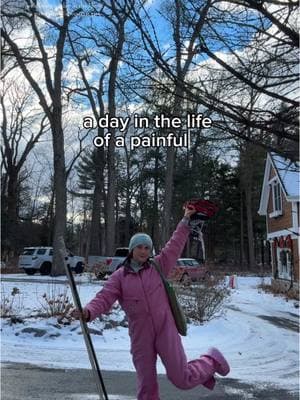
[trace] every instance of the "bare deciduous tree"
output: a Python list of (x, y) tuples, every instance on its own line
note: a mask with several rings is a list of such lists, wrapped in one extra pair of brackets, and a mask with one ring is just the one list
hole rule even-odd
[[(297, 94), (299, 74), (297, 69), (299, 38), (296, 27), (297, 3), (293, 1), (280, 1), (274, 0), (259, 2), (253, 0), (201, 1), (190, 0), (182, 4), (176, 3), (178, 11), (173, 22), (174, 31), (173, 35), (174, 39), (178, 38), (178, 26), (184, 26), (186, 30), (183, 62), (189, 58), (189, 51), (192, 51), (191, 64), (192, 73), (188, 76), (179, 76), (176, 70), (178, 62), (177, 51), (163, 48), (154, 29), (154, 20), (147, 15), (143, 20), (133, 17), (142, 35), (146, 51), (162, 74), (158, 80), (172, 95), (180, 85), (182, 101), (188, 100), (199, 106), (200, 113), (208, 110), (213, 113), (213, 123), (219, 131), (260, 145), (271, 151), (275, 151), (293, 160), (298, 159), (298, 145), (299, 141), (298, 126), (298, 107)], [(256, 104), (250, 109), (246, 107), (247, 102), (241, 105), (240, 100), (247, 97), (252, 89), (258, 94)], [(168, 19), (171, 14), (169, 3), (164, 3), (169, 7), (165, 9), (164, 18)], [(158, 83), (157, 74), (148, 72), (147, 77)], [(212, 83), (218, 81), (220, 90), (216, 92)], [(198, 24), (202, 24), (202, 29), (197, 31)], [(204, 13), (201, 21), (196, 17)]]
[[(90, 11), (97, 13), (98, 21), (101, 17), (100, 27), (96, 27), (96, 22), (87, 27), (83, 26), (82, 31), (70, 32), (70, 40), (73, 54), (76, 58), (84, 86), (74, 91), (88, 98), (94, 117), (97, 121), (108, 112), (110, 118), (116, 117), (117, 111), (116, 101), (118, 86), (118, 72), (125, 41), (125, 26), (130, 8), (129, 1), (119, 2), (113, 1), (109, 2), (103, 1), (100, 6), (97, 2), (89, 2)], [(113, 254), (115, 246), (116, 218), (115, 214), (116, 196), (115, 145), (114, 140), (116, 129), (110, 128), (111, 139), (107, 151), (102, 147), (96, 149), (94, 160), (96, 169), (92, 216), (90, 242), (90, 254), (97, 254), (101, 253), (100, 224), (101, 200), (105, 202), (105, 225), (106, 229), (105, 240), (105, 254)], [(88, 81), (84, 65), (93, 56), (87, 56), (86, 40), (92, 42), (99, 57), (104, 56), (107, 64), (100, 69), (97, 88), (94, 83)], [(105, 196), (104, 181), (104, 170), (107, 165), (107, 192)], [(97, 127), (97, 135), (103, 137), (105, 132), (103, 128)], [(107, 108), (104, 104), (107, 99)], [(107, 24), (106, 29), (102, 28)]]
[[(64, 274), (64, 262), (62, 254), (66, 253), (64, 242), (66, 223), (66, 179), (64, 137), (62, 121), (63, 108), (62, 95), (62, 82), (63, 60), (68, 28), (73, 18), (79, 13), (81, 9), (75, 10), (69, 14), (66, 0), (61, 0), (61, 17), (55, 18), (48, 15), (39, 9), (35, 0), (24, 0), (24, 3), (12, 2), (2, 4), (2, 15), (4, 19), (4, 23), (1, 29), (1, 34), (17, 64), (39, 99), (40, 104), (49, 122), (52, 134), (54, 165), (55, 218), (54, 237), (53, 244), (54, 248), (53, 265), (51, 275), (57, 275)], [(15, 39), (13, 26), (16, 22), (22, 21), (34, 39), (32, 45), (25, 47)], [(35, 75), (33, 66), (38, 64), (42, 67), (43, 82)], [(52, 40), (50, 49), (44, 38), (47, 33)]]
[(1, 132), (2, 140), (1, 146), (2, 164), (3, 170), (2, 175), (3, 179), (2, 186), (2, 205), (7, 216), (6, 220), (3, 221), (5, 234), (4, 244), (7, 250), (14, 251), (20, 247), (17, 238), (19, 216), (18, 211), (20, 188), (20, 174), (31, 152), (36, 144), (47, 129), (46, 118), (41, 115), (41, 110), (36, 109), (34, 113), (31, 107), (34, 97), (25, 86), (7, 79), (0, 95), (0, 101), (3, 119)]

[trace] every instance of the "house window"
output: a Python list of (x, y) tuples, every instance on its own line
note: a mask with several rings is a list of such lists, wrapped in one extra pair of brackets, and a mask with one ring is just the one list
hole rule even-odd
[(281, 191), (279, 182), (275, 182), (274, 186), (273, 184), (273, 189), (274, 207), (274, 211), (282, 211), (281, 195)]
[(287, 248), (283, 248), (277, 247), (277, 259), (278, 273), (278, 277), (282, 279), (291, 279), (292, 263), (292, 256), (291, 249)]
[(273, 207), (273, 211), (270, 215), (270, 217), (275, 217), (281, 215), (282, 215), (282, 203), (281, 190), (280, 183), (276, 180), (274, 180), (271, 185), (272, 185), (272, 193)]
[(38, 249), (37, 254), (40, 255), (44, 255), (46, 253), (46, 249)]

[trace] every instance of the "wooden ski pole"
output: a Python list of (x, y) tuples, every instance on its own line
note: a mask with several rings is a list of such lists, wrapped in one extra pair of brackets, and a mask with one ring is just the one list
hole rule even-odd
[[(91, 364), (99, 395), (100, 400), (109, 400), (102, 375), (94, 348), (88, 329), (86, 322), (81, 315), (80, 319), (80, 323), (90, 362)], [(70, 266), (65, 262), (65, 268), (67, 276), (70, 286), (75, 307), (79, 310), (82, 315), (83, 310), (74, 279)]]

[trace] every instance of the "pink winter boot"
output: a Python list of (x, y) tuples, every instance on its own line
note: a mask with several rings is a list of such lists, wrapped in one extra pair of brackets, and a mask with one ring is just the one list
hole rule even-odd
[(219, 375), (226, 376), (230, 371), (230, 367), (228, 363), (222, 353), (216, 348), (212, 347), (213, 348), (209, 348), (207, 352), (204, 356), (206, 356), (214, 360), (215, 367), (216, 371)]

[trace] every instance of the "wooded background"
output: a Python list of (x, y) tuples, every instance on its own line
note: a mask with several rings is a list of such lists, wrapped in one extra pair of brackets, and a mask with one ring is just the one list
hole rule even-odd
[[(81, 255), (113, 255), (116, 246), (127, 246), (130, 236), (137, 231), (144, 231), (152, 235), (157, 251), (163, 246), (182, 215), (182, 204), (188, 199), (194, 197), (212, 200), (221, 208), (218, 213), (207, 225), (204, 232), (208, 260), (253, 268), (264, 259), (265, 220), (257, 215), (266, 151), (273, 151), (293, 161), (298, 160), (298, 60), (297, 1), (273, 0), (142, 1), (122, 0), (103, 1), (49, 0), (2, 0), (2, 77), (1, 98), (2, 120), (1, 166), (2, 234), (2, 258), (6, 260), (21, 251), (25, 245), (54, 245), (54, 276), (64, 273), (60, 250), (66, 247)], [(187, 113), (200, 113), (214, 121), (210, 129), (191, 129), (191, 148), (162, 147), (130, 149), (128, 139), (132, 135), (153, 134), (153, 129), (134, 129), (131, 123), (125, 133), (109, 128), (112, 137), (123, 135), (127, 138), (125, 148), (117, 148), (111, 139), (108, 147), (95, 148), (92, 143), (95, 136), (105, 136), (106, 128), (84, 129), (82, 124), (83, 116), (103, 117), (107, 112), (111, 116), (130, 116), (134, 113), (151, 119), (156, 114), (185, 117)], [(159, 129), (157, 135), (167, 135), (173, 129)], [(185, 133), (185, 127), (176, 130), (177, 136)]]

